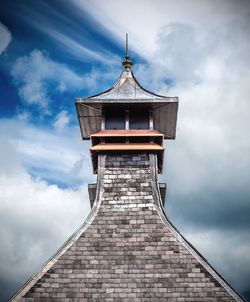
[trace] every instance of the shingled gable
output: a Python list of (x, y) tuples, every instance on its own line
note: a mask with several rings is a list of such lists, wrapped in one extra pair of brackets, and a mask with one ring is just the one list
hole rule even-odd
[[(201, 302), (244, 301), (230, 286), (208, 263), (186, 239), (178, 232), (165, 215), (158, 182), (159, 160), (158, 154), (150, 149), (131, 151), (130, 146), (137, 140), (136, 146), (142, 147), (146, 145), (144, 140), (148, 139), (147, 134), (142, 136), (143, 130), (138, 134), (137, 130), (112, 130), (111, 132), (104, 129), (101, 138), (101, 142), (91, 140), (95, 147), (94, 151), (97, 158), (97, 183), (95, 197), (91, 212), (85, 222), (30, 280), (12, 297), (11, 301), (23, 301), (27, 302), (46, 301), (152, 301), (180, 301)], [(135, 99), (130, 93), (131, 85), (138, 90), (142, 89), (134, 80), (132, 73), (127, 76), (132, 63), (127, 56), (124, 63), (126, 75), (119, 86), (115, 85), (112, 94), (117, 101), (117, 96), (122, 94), (127, 101)], [(119, 151), (105, 149), (105, 144), (109, 144), (114, 138), (119, 141)], [(143, 90), (136, 95), (144, 94), (144, 104), (147, 96), (150, 103), (154, 102), (155, 95)], [(150, 139), (149, 144), (161, 146), (163, 134), (158, 133), (155, 143)], [(103, 94), (90, 98), (102, 102), (100, 96), (110, 98), (110, 90)], [(171, 121), (176, 124), (175, 111)], [(126, 142), (120, 143), (125, 134)], [(97, 132), (94, 139), (101, 137)], [(120, 135), (114, 136), (115, 131)]]

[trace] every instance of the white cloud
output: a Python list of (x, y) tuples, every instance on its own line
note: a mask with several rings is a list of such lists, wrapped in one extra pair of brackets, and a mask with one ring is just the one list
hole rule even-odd
[(69, 124), (72, 118), (70, 114), (65, 110), (63, 110), (59, 112), (56, 117), (54, 123), (54, 128), (60, 131), (65, 129)]
[(83, 84), (83, 79), (64, 65), (53, 61), (43, 52), (39, 50), (34, 50), (27, 56), (18, 58), (13, 66), (11, 73), (19, 88), (19, 94), (23, 101), (30, 105), (37, 105), (46, 109), (50, 100), (49, 93), (50, 85), (61, 92), (67, 89), (79, 89)]
[[(137, 51), (140, 55), (149, 59), (155, 59), (155, 52), (157, 48), (157, 36), (161, 28), (172, 23), (181, 23), (190, 25), (196, 28), (201, 28), (204, 32), (208, 29), (212, 29), (222, 27), (227, 23), (237, 19), (246, 17), (250, 13), (250, 8), (247, 1), (243, 1), (237, 2), (224, 0), (217, 2), (211, 0), (205, 1), (192, 0), (190, 1), (181, 0), (175, 1), (167, 0), (158, 0), (154, 1), (146, 0), (136, 0), (138, 1), (129, 0), (125, 2), (112, 0), (101, 1), (95, 0), (91, 0), (91, 5), (87, 2), (83, 0), (72, 0), (77, 7), (87, 12), (103, 25), (104, 29), (112, 34), (114, 38), (124, 45), (125, 32), (129, 33), (130, 46), (133, 50)], [(191, 43), (188, 47), (192, 48)]]
[[(93, 181), (93, 179), (89, 150), (89, 143), (81, 141), (80, 133), (78, 127), (69, 127), (60, 132), (55, 129), (38, 128), (33, 125), (28, 123), (10, 119), (11, 120), (1, 120), (0, 125), (3, 130), (3, 132), (8, 133), (8, 141), (13, 147), (17, 151), (17, 155), (23, 166), (31, 173), (37, 177), (49, 180), (50, 182), (62, 184), (64, 186), (71, 187), (77, 184), (90, 181)], [(79, 166), (76, 174), (76, 165)]]
[(12, 37), (11, 33), (5, 25), (3, 25), (0, 21), (0, 55), (6, 50), (12, 39)]
[[(177, 138), (175, 143), (170, 145), (170, 153), (173, 157), (171, 164), (175, 165), (175, 172), (170, 176), (176, 178), (174, 183), (182, 183), (181, 190), (205, 187), (207, 183), (214, 180), (215, 183), (228, 182), (242, 182), (249, 175), (247, 167), (250, 163), (250, 142), (247, 138), (250, 125), (249, 115), (250, 105), (248, 98), (250, 91), (249, 83), (250, 79), (250, 64), (243, 55), (238, 56), (239, 53), (243, 54), (250, 51), (250, 42), (241, 44), (234, 42), (242, 23), (234, 23), (234, 30), (229, 23), (230, 38), (217, 32), (216, 40), (221, 39), (218, 45), (214, 44), (215, 33), (207, 31), (207, 45), (212, 45), (193, 58), (192, 53), (186, 52), (186, 60), (190, 62), (190, 66), (183, 64), (185, 72), (175, 71), (176, 85), (171, 88), (165, 87), (165, 92), (171, 95), (179, 95), (180, 101), (178, 120)], [(189, 41), (199, 40), (200, 31), (195, 31), (195, 36)], [(167, 35), (161, 43), (168, 45), (169, 41)], [(178, 64), (173, 54), (174, 67)], [(164, 54), (159, 53), (162, 59), (164, 64)], [(183, 174), (183, 170), (191, 171)], [(176, 48), (180, 47), (178, 40)], [(182, 62), (182, 56), (179, 61)], [(192, 70), (196, 72), (195, 76)], [(220, 181), (217, 177), (221, 177)]]
[(112, 66), (108, 66), (109, 70), (103, 71), (94, 68), (88, 73), (82, 75), (78, 74), (65, 65), (54, 61), (43, 51), (35, 49), (29, 55), (18, 58), (12, 68), (11, 73), (18, 88), (18, 91), (21, 98), (26, 105), (34, 105), (41, 109), (43, 114), (49, 114), (49, 103), (52, 102), (51, 95), (56, 91), (59, 93), (63, 93), (66, 91), (75, 92), (79, 92), (84, 89), (88, 89), (90, 91), (95, 91), (101, 81), (109, 79), (113, 73)]
[[(0, 176), (1, 183), (0, 185), (1, 195), (0, 202), (1, 224), (0, 237), (1, 237), (0, 268), (1, 274), (11, 281), (15, 281), (24, 275), (26, 276), (36, 269), (60, 246), (80, 225), (83, 222), (89, 211), (88, 197), (85, 186), (76, 190), (68, 189), (61, 189), (54, 185), (49, 185), (44, 181), (32, 179), (27, 173), (23, 173), (9, 176), (3, 175)], [(15, 270), (9, 270), (10, 266), (15, 268)]]
[(18, 111), (17, 114), (17, 118), (18, 120), (26, 122), (29, 121), (30, 117), (31, 116), (29, 112), (25, 111), (21, 111), (17, 110)]
[(23, 280), (31, 275), (35, 270), (39, 268), (42, 264), (84, 221), (90, 209), (86, 185), (75, 189), (62, 189), (55, 185), (50, 185), (45, 181), (33, 178), (29, 174), (23, 167), (12, 144), (9, 143), (7, 137), (0, 137), (3, 144), (0, 153), (1, 168), (0, 175), (0, 216), (1, 224), (0, 235), (1, 239), (0, 262), (0, 270), (2, 277), (11, 282), (15, 282)]
[(201, 232), (197, 230), (194, 232), (187, 231), (186, 238), (190, 240), (195, 247), (199, 247), (198, 250), (202, 253), (205, 258), (209, 259), (210, 264), (214, 267), (219, 268), (219, 272), (230, 284), (234, 284), (234, 288), (243, 291), (241, 290), (249, 286), (250, 271), (249, 273), (250, 259), (250, 246), (249, 242), (250, 240), (248, 231), (237, 234), (233, 231), (204, 230)]
[[(97, 43), (93, 43), (94, 39), (88, 32), (85, 24), (88, 22), (90, 26), (95, 27), (95, 31), (97, 32), (101, 31), (103, 27), (97, 22), (91, 23), (89, 16), (75, 8), (72, 2), (68, 1), (63, 4), (60, 10), (56, 10), (52, 4), (48, 3), (44, 3), (39, 6), (40, 10), (34, 9), (34, 6), (25, 7), (26, 14), (21, 16), (23, 22), (27, 23), (32, 27), (44, 33), (50, 38), (50, 42), (58, 48), (59, 47), (61, 52), (70, 54), (73, 59), (77, 59), (81, 62), (88, 62), (100, 63), (106, 66), (110, 66), (117, 67), (120, 63), (120, 58), (103, 47), (103, 44)], [(74, 9), (74, 18), (70, 12), (65, 15), (65, 11), (72, 12)], [(51, 14), (46, 14), (49, 10)], [(55, 18), (58, 22), (54, 22)], [(88, 21), (86, 21), (87, 17)]]
[(68, 52), (73, 56), (85, 62), (94, 61), (102, 63), (102, 64), (116, 67), (118, 66), (120, 62), (120, 58), (117, 56), (113, 54), (104, 51), (97, 51), (94, 47), (91, 49), (87, 47), (80, 41), (68, 36), (68, 35), (62, 33), (62, 32), (51, 29), (53, 28), (45, 27), (40, 27), (41, 24), (36, 24), (37, 28), (38, 27), (48, 35), (52, 37), (53, 39), (54, 40), (60, 43), (64, 50)]

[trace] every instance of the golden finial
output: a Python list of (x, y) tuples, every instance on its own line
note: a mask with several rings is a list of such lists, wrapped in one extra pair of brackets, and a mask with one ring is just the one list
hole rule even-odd
[(126, 54), (125, 61), (121, 64), (125, 67), (126, 71), (129, 71), (130, 68), (133, 64), (128, 55), (128, 33), (126, 33), (126, 44), (125, 48), (126, 50)]

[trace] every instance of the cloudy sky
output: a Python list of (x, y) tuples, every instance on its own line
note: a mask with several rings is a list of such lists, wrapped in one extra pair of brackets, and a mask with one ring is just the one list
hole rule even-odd
[(86, 185), (95, 181), (91, 168), (88, 142), (81, 141), (73, 97), (86, 96), (100, 92), (112, 86), (122, 71), (121, 62), (124, 56), (124, 44), (125, 32), (129, 33), (130, 56), (135, 63), (133, 70), (140, 83), (146, 88), (158, 93), (180, 97), (177, 134), (177, 139), (166, 143), (165, 171), (160, 180), (168, 182), (168, 192), (166, 210), (168, 216), (185, 237), (201, 252), (216, 269), (237, 291), (250, 300), (250, 99), (250, 1), (228, 0), (179, 0), (173, 1), (153, 0), (104, 0), (35, 1), (29, 0), (0, 0), (0, 136), (1, 140), (0, 157), (0, 241), (0, 301), (4, 301), (41, 266), (85, 219), (90, 209)]

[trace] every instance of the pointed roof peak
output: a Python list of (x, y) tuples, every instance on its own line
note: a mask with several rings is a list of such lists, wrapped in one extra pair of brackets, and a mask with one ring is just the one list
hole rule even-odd
[(130, 59), (128, 55), (128, 33), (126, 33), (126, 40), (125, 49), (126, 51), (125, 60), (126, 61), (122, 62), (122, 64), (127, 72), (128, 71), (129, 71), (131, 67), (133, 64), (133, 63)]
[(176, 98), (172, 98), (156, 94), (148, 90), (141, 86), (135, 77), (132, 71), (128, 68), (123, 71), (118, 79), (114, 85), (109, 89), (103, 92), (93, 96), (88, 97), (87, 99), (111, 100), (128, 99), (133, 100), (144, 99), (150, 100), (154, 100), (158, 99), (159, 100), (176, 101)]
[(171, 102), (176, 102), (178, 98), (174, 97), (169, 97), (157, 94), (150, 91), (144, 88), (137, 80), (131, 70), (131, 67), (133, 64), (128, 55), (128, 34), (126, 34), (126, 39), (125, 60), (123, 63), (124, 69), (118, 79), (112, 87), (105, 91), (85, 98), (77, 98), (78, 101), (86, 100), (113, 101), (117, 102), (121, 100), (137, 100), (158, 101), (156, 100)]

